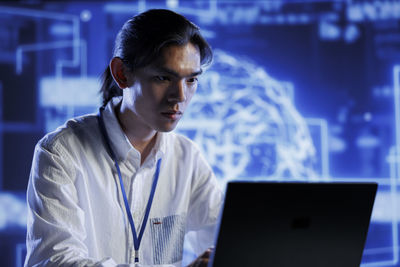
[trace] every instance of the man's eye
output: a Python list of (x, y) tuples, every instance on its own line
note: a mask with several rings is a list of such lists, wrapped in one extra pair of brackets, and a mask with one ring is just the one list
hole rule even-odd
[(157, 81), (167, 81), (170, 79), (166, 76), (156, 76), (153, 78)]
[(195, 77), (191, 78), (190, 78), (186, 81), (189, 83), (195, 83), (199, 80)]

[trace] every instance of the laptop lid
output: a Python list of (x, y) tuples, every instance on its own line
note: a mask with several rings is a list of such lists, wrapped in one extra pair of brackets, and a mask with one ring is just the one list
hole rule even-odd
[(218, 267), (228, 266), (232, 267), (239, 266), (300, 267), (304, 266), (311, 267), (315, 266), (334, 267), (359, 266), (361, 261), (377, 187), (377, 183), (351, 183), (301, 182), (297, 183), (285, 182), (228, 182), (224, 205), (221, 214), (215, 249), (211, 257), (209, 266)]

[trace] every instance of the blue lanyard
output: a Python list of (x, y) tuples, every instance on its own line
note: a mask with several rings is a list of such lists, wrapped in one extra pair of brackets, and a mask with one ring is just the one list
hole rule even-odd
[(133, 239), (134, 243), (135, 255), (135, 262), (139, 262), (139, 249), (140, 245), (147, 222), (153, 200), (158, 180), (161, 162), (161, 157), (157, 162), (156, 171), (154, 175), (154, 178), (150, 194), (146, 208), (145, 213), (141, 227), (139, 231), (139, 236), (137, 236), (133, 218), (131, 213), (130, 208), (124, 187), (121, 172), (114, 153), (111, 147), (109, 138), (105, 128), (104, 121), (102, 116), (102, 112), (105, 108), (100, 108), (98, 117), (99, 121), (100, 129), (104, 138), (105, 138), (107, 148), (114, 162), (119, 178), (120, 185), (124, 201), (126, 211), (132, 232)]

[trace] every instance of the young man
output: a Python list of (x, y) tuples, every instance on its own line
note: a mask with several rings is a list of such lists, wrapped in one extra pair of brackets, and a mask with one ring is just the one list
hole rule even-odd
[[(182, 16), (167, 10), (151, 10), (138, 15), (126, 22), (118, 34), (115, 45), (114, 56), (105, 72), (102, 90), (104, 106), (97, 115), (88, 115), (70, 120), (62, 127), (44, 137), (36, 146), (27, 193), (29, 210), (28, 221), (26, 266), (116, 266), (121, 263), (144, 266), (181, 266), (184, 236), (189, 231), (199, 232), (197, 245), (199, 254), (213, 244), (213, 231), (223, 198), (211, 169), (196, 147), (189, 139), (171, 132), (182, 116), (197, 88), (198, 77), (202, 71), (202, 66), (209, 63), (212, 57), (211, 49), (201, 35), (198, 28)], [(206, 252), (190, 265), (194, 266), (206, 266), (210, 252)]]

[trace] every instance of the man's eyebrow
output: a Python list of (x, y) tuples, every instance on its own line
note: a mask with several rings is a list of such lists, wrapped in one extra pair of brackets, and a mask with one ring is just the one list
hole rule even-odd
[[(182, 76), (175, 71), (165, 67), (156, 67), (155, 70), (160, 72), (168, 74), (173, 76), (176, 77), (180, 78)], [(187, 77), (192, 77), (197, 76), (201, 74), (202, 74), (203, 70), (201, 69), (199, 69), (199, 70), (192, 73), (186, 76)]]

